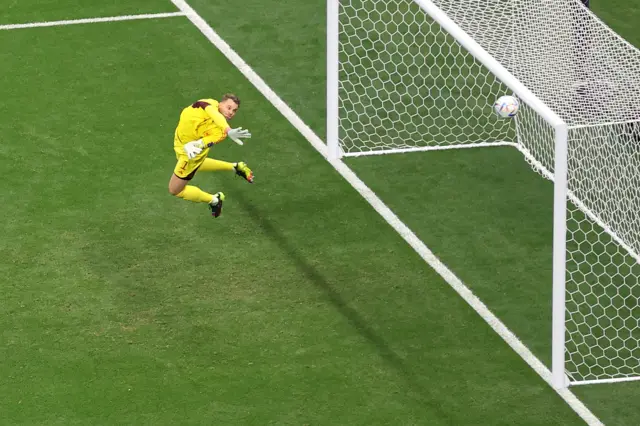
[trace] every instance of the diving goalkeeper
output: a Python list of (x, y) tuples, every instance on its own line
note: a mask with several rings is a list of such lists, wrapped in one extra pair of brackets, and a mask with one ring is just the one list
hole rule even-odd
[(208, 204), (214, 217), (220, 216), (225, 195), (221, 192), (211, 194), (203, 191), (197, 187), (188, 184), (197, 171), (234, 171), (249, 182), (253, 184), (253, 174), (249, 167), (243, 162), (232, 163), (213, 159), (206, 156), (212, 146), (221, 142), (228, 137), (237, 143), (243, 145), (242, 139), (251, 137), (250, 131), (239, 128), (232, 129), (228, 123), (235, 115), (240, 105), (240, 101), (238, 97), (232, 94), (225, 94), (220, 101), (209, 99), (202, 99), (183, 109), (174, 135), (174, 149), (177, 159), (177, 163), (169, 183), (169, 192), (173, 195), (186, 200)]

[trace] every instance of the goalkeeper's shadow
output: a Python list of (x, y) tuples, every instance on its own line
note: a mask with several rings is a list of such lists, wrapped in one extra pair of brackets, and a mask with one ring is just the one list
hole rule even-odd
[[(234, 201), (238, 202), (251, 218), (288, 256), (294, 263), (299, 271), (327, 296), (328, 300), (340, 313), (370, 344), (374, 346), (385, 362), (402, 375), (403, 379), (409, 384), (412, 392), (417, 392), (420, 396), (423, 404), (428, 403), (435, 411), (442, 411), (441, 407), (437, 403), (436, 389), (425, 386), (415, 380), (416, 375), (402, 358), (398, 356), (390, 346), (366, 321), (361, 315), (342, 298), (339, 292), (329, 282), (326, 277), (311, 264), (297, 251), (295, 246), (269, 221), (268, 216), (259, 211), (259, 207), (246, 198), (239, 190), (234, 196)], [(443, 412), (443, 416), (447, 414)]]

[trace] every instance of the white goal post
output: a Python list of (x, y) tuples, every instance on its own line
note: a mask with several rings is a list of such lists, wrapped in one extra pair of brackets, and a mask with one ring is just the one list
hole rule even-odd
[[(327, 0), (327, 145), (330, 158), (461, 148), (511, 146), (519, 150), (533, 169), (554, 183), (553, 251), (552, 368), (554, 387), (640, 379), (640, 151), (640, 52), (612, 31), (577, 0)], [(516, 119), (499, 119), (492, 111), (492, 102), (503, 94), (514, 94), (522, 103)]]

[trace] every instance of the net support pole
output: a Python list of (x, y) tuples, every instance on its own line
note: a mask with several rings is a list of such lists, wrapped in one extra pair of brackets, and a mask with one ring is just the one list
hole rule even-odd
[(565, 316), (566, 278), (566, 239), (567, 227), (566, 223), (567, 211), (567, 172), (568, 146), (568, 133), (567, 124), (555, 126), (554, 190), (553, 227), (553, 269), (552, 312), (552, 385), (558, 389), (566, 388), (569, 384), (565, 372), (565, 360), (566, 328)]
[(327, 61), (326, 65), (327, 79), (327, 83), (326, 128), (327, 155), (329, 159), (339, 159), (342, 153), (339, 144), (339, 37), (339, 0), (327, 0), (327, 32), (326, 36), (327, 50)]

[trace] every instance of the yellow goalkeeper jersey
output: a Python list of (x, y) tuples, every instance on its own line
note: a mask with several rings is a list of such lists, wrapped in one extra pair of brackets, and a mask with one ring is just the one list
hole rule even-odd
[(183, 109), (181, 113), (179, 122), (176, 129), (175, 136), (174, 147), (180, 147), (186, 143), (196, 140), (202, 139), (205, 145), (209, 147), (223, 141), (226, 137), (229, 126), (226, 119), (218, 110), (218, 101), (211, 99), (202, 99)]

